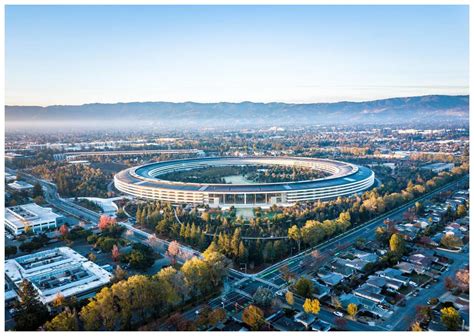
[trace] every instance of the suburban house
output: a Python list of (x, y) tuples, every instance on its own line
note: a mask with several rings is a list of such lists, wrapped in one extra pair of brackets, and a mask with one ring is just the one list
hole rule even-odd
[(401, 271), (396, 269), (390, 268), (388, 268), (382, 271), (377, 271), (376, 274), (381, 277), (390, 280), (392, 280), (399, 283), (403, 285), (408, 285), (409, 281), (409, 277), (403, 276)]

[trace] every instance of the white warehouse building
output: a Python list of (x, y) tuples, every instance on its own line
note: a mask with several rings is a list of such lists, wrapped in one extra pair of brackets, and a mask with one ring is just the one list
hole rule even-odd
[(51, 208), (42, 207), (34, 203), (19, 205), (11, 207), (5, 208), (5, 229), (15, 235), (19, 235), (25, 232), (27, 227), (36, 233), (42, 232), (47, 230), (56, 228), (63, 223), (64, 217), (53, 212)]

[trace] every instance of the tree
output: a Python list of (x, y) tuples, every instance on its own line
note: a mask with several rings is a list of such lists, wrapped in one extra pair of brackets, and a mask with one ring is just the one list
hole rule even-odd
[(101, 215), (99, 220), (98, 227), (101, 231), (105, 231), (106, 230), (111, 226), (116, 225), (116, 219), (106, 215)]
[(442, 309), (441, 310), (441, 320), (448, 330), (452, 331), (459, 330), (461, 325), (461, 318), (459, 313), (455, 308), (451, 307), (447, 307)]
[(294, 296), (292, 292), (291, 291), (287, 291), (285, 295), (286, 302), (291, 306), (293, 306), (294, 302)]
[(111, 281), (114, 283), (121, 281), (126, 279), (128, 275), (127, 271), (120, 267), (120, 265), (117, 265), (115, 271), (114, 270), (114, 275)]
[(304, 277), (301, 277), (296, 283), (294, 286), (295, 290), (296, 293), (300, 296), (307, 298), (311, 297), (311, 295), (313, 291), (313, 286), (312, 282), (308, 279)]
[(384, 221), (385, 227), (386, 225), (386, 230), (389, 234), (393, 234), (396, 230), (394, 221), (393, 221), (388, 218), (387, 217)]
[(40, 183), (36, 182), (33, 187), (33, 189), (32, 194), (33, 198), (39, 197), (43, 197), (43, 191), (41, 186)]
[(279, 269), (279, 270), (281, 274), (282, 279), (288, 282), (294, 278), (294, 274), (290, 272), (288, 265), (282, 265)]
[(18, 290), (18, 301), (15, 305), (16, 314), (14, 318), (16, 325), (16, 330), (23, 331), (35, 331), (49, 319), (49, 313), (46, 307), (39, 299), (38, 293), (34, 287), (29, 281), (25, 279), (20, 283)]
[(175, 312), (168, 318), (166, 322), (171, 325), (177, 328), (178, 326), (178, 325), (182, 324), (185, 320), (181, 313), (177, 312)]
[(417, 321), (415, 321), (411, 326), (411, 331), (415, 332), (422, 331), (423, 331), (422, 327), (421, 327), (419, 322)]
[(456, 286), (454, 280), (450, 277), (449, 276), (444, 279), (444, 285), (445, 289), (449, 291), (455, 288)]
[(209, 315), (209, 323), (214, 326), (221, 322), (224, 322), (227, 318), (227, 314), (225, 310), (226, 309), (220, 308), (216, 308), (218, 309), (214, 309)]
[(347, 320), (344, 318), (340, 317), (336, 317), (335, 320), (335, 325), (338, 330), (341, 331), (346, 329)]
[(223, 278), (227, 275), (228, 269), (232, 262), (221, 253), (217, 252), (211, 244), (208, 249), (205, 250), (202, 255), (204, 260), (207, 265), (208, 269), (209, 279), (213, 287), (218, 287), (222, 282)]
[(170, 242), (168, 247), (167, 254), (170, 258), (172, 263), (175, 264), (177, 260), (176, 259), (178, 255), (179, 255), (181, 251), (180, 244), (175, 240), (171, 242)]
[(186, 261), (183, 265), (181, 269), (184, 276), (187, 287), (191, 289), (191, 295), (194, 297), (207, 293), (211, 288), (209, 268), (207, 263), (203, 260), (196, 257), (194, 257), (191, 259)]
[(350, 316), (354, 319), (358, 311), (357, 305), (353, 303), (350, 303), (347, 307), (347, 311)]
[(101, 236), (103, 237), (99, 237), (96, 243), (96, 246), (105, 252), (111, 252), (114, 245), (116, 244), (117, 240), (113, 238), (105, 236)]
[(416, 319), (420, 321), (427, 322), (432, 318), (432, 310), (430, 306), (416, 306)]
[(43, 196), (36, 196), (38, 197), (34, 197), (33, 201), (35, 201), (33, 202), (39, 205), (41, 205), (45, 203), (45, 200)]
[(91, 252), (91, 253), (88, 254), (88, 260), (93, 261), (91, 262), (95, 262), (97, 258), (95, 254)]
[(387, 229), (381, 226), (378, 226), (375, 230), (376, 234), (376, 237), (377, 241), (378, 241), (386, 246), (388, 238), (388, 234)]
[(462, 240), (457, 237), (451, 234), (445, 234), (441, 239), (440, 244), (449, 249), (456, 249), (462, 246)]
[(238, 227), (234, 232), (231, 239), (230, 243), (231, 255), (235, 256), (233, 257), (238, 257), (239, 255), (239, 246), (241, 242), (240, 237), (240, 230)]
[(79, 314), (84, 326), (84, 330), (131, 330), (132, 317), (139, 322), (143, 322), (154, 312), (156, 313), (170, 308), (170, 304), (166, 299), (168, 294), (172, 289), (167, 287), (165, 283), (143, 275), (134, 275), (127, 279), (116, 283), (109, 287), (105, 287), (92, 298), (87, 305), (82, 308)]
[(242, 314), (242, 321), (250, 327), (251, 327), (251, 329), (255, 331), (260, 329), (264, 324), (265, 323), (263, 311), (259, 308), (256, 306), (251, 304), (245, 308)]
[(5, 256), (8, 257), (16, 254), (17, 252), (17, 247), (14, 245), (10, 245), (12, 246), (5, 246)]
[(92, 235), (87, 236), (86, 241), (87, 239), (87, 243), (92, 245), (97, 243), (98, 236), (94, 234), (90, 234)]
[(136, 243), (132, 245), (132, 249), (128, 254), (123, 255), (122, 260), (129, 263), (131, 268), (137, 269), (144, 270), (152, 266), (155, 261), (155, 257), (153, 249), (147, 245), (140, 243)]
[(467, 215), (467, 211), (466, 207), (462, 204), (458, 205), (458, 206), (456, 210), (456, 217), (459, 218), (463, 217)]
[(60, 227), (59, 231), (63, 238), (66, 238), (69, 232), (69, 229), (67, 225), (65, 224), (64, 224)]
[(320, 310), (320, 304), (319, 300), (315, 299), (311, 299), (307, 298), (304, 303), (303, 306), (304, 311), (309, 314), (318, 314)]
[(339, 309), (343, 306), (342, 305), (339, 299), (336, 295), (332, 295), (331, 298), (331, 303), (334, 308)]
[(248, 252), (242, 240), (241, 242), (240, 240), (238, 252), (238, 257), (239, 261), (244, 262), (246, 262), (248, 257)]
[(415, 213), (418, 215), (422, 215), (422, 214), (424, 210), (424, 208), (423, 204), (417, 201), (415, 204)]
[(262, 307), (266, 307), (270, 306), (272, 301), (274, 297), (273, 293), (270, 289), (260, 286), (257, 290), (253, 296), (253, 299), (256, 304)]
[(71, 312), (69, 308), (57, 315), (50, 321), (46, 322), (45, 327), (46, 331), (79, 331), (78, 318), (76, 312), (74, 311)]
[(205, 222), (209, 222), (210, 220), (210, 216), (209, 212), (205, 211), (204, 211), (201, 216), (201, 219)]
[(399, 255), (401, 255), (404, 253), (405, 249), (405, 244), (404, 240), (397, 234), (395, 233), (391, 235), (390, 242), (389, 241), (390, 251), (391, 251)]
[(298, 252), (300, 252), (301, 248), (302, 234), (300, 228), (296, 225), (294, 225), (288, 229), (288, 237), (296, 242), (298, 247)]
[(463, 269), (456, 272), (456, 278), (458, 285), (459, 288), (464, 292), (466, 292), (469, 288), (469, 270), (467, 269)]
[(52, 303), (54, 307), (59, 308), (63, 307), (66, 301), (64, 295), (60, 292), (58, 292), (54, 298)]
[(212, 312), (212, 309), (208, 304), (204, 304), (200, 309), (198, 313), (198, 318), (196, 322), (197, 327), (198, 326), (201, 326), (207, 328), (210, 322), (209, 321), (209, 316)]
[(119, 260), (120, 256), (120, 251), (117, 245), (115, 244), (114, 243), (112, 250), (112, 258), (116, 263)]

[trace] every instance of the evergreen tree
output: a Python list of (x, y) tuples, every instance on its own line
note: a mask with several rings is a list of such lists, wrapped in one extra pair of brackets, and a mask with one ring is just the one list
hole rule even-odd
[(199, 249), (201, 250), (205, 248), (207, 244), (207, 239), (205, 233), (201, 231), (198, 244)]
[(263, 252), (263, 256), (265, 261), (272, 261), (274, 258), (274, 252), (273, 243), (270, 241), (268, 241), (265, 245)]
[(21, 282), (18, 292), (19, 299), (15, 306), (16, 312), (15, 318), (16, 330), (23, 331), (35, 331), (48, 320), (49, 316), (48, 308), (39, 300), (38, 293), (31, 283), (26, 279)]
[(193, 245), (197, 242), (198, 238), (197, 232), (197, 228), (194, 222), (193, 222), (190, 229), (190, 235), (189, 239), (191, 244)]
[(246, 262), (248, 257), (248, 252), (243, 242), (241, 241), (240, 240), (239, 247), (238, 257), (241, 262)]
[(41, 186), (40, 183), (36, 182), (33, 188), (33, 198), (40, 197), (40, 196), (43, 197), (43, 191)]
[(240, 234), (240, 230), (239, 228), (235, 229), (235, 230), (230, 243), (230, 251), (232, 256), (234, 257), (238, 257), (239, 255), (239, 250)]

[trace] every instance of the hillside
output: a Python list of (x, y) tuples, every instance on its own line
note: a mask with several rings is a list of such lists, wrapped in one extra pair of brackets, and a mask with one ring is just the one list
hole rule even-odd
[(344, 124), (379, 123), (396, 123), (426, 121), (459, 121), (468, 120), (469, 114), (469, 96), (455, 96), (433, 95), (402, 98), (395, 98), (361, 102), (316, 103), (308, 104), (266, 103), (243, 102), (239, 103), (201, 103), (189, 102), (181, 103), (159, 102), (143, 102), (104, 104), (89, 104), (74, 106), (6, 106), (6, 121), (31, 123), (40, 122), (62, 122), (69, 123), (106, 121), (112, 124), (119, 124), (139, 121), (144, 124), (156, 127), (163, 126), (173, 126), (207, 127), (227, 125), (239, 126), (258, 125)]

